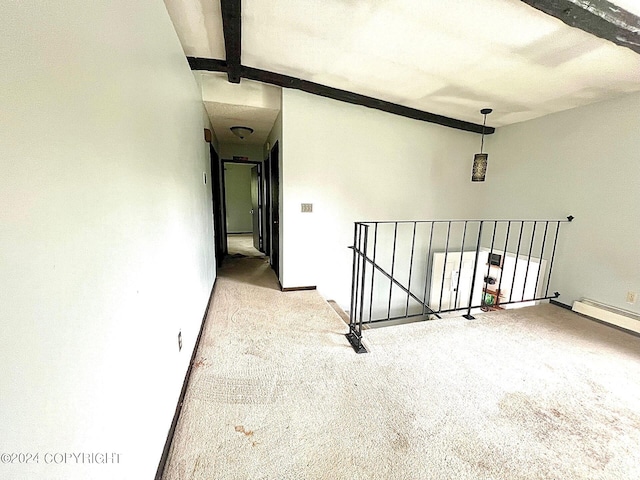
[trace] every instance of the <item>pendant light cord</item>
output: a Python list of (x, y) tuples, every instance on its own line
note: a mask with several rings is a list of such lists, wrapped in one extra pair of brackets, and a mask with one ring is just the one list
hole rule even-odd
[(481, 143), (481, 150), (480, 152), (482, 155), (483, 151), (484, 137), (485, 133), (486, 119), (487, 114), (484, 114), (484, 118), (483, 125)]

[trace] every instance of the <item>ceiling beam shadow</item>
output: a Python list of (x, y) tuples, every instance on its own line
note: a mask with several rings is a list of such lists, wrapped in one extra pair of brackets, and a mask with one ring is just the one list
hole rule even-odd
[[(312, 94), (352, 104), (359, 105), (383, 111), (397, 115), (440, 125), (460, 130), (482, 134), (483, 126), (481, 125), (427, 112), (363, 95), (323, 85), (289, 76), (241, 65), (239, 77), (287, 88), (297, 89)], [(187, 57), (191, 70), (198, 70), (228, 73), (229, 67), (226, 62), (219, 60), (194, 57)], [(495, 127), (485, 126), (484, 131), (487, 135), (495, 132)]]
[(221, 8), (223, 27), (223, 32), (225, 44), (226, 58), (228, 81), (232, 83), (240, 83), (241, 75), (241, 0), (221, 0)]
[(625, 10), (606, 0), (521, 0), (525, 3), (543, 12), (560, 20), (569, 26), (581, 29), (586, 32), (632, 50), (640, 55), (640, 17)]

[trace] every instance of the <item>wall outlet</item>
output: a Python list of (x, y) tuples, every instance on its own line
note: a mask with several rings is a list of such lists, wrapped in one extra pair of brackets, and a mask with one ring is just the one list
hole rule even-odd
[(301, 212), (306, 213), (312, 213), (313, 209), (313, 205), (309, 203), (302, 203), (301, 206)]
[(178, 342), (179, 352), (181, 351), (182, 347), (182, 336), (181, 331), (179, 331), (178, 336)]
[(628, 291), (627, 294), (626, 298), (626, 302), (630, 304), (635, 304), (637, 300), (637, 294), (636, 292)]

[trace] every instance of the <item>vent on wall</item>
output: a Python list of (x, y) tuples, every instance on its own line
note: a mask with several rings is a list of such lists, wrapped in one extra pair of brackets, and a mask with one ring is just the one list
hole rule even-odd
[(610, 306), (588, 299), (584, 299), (574, 302), (572, 310), (576, 312), (619, 327), (638, 333), (640, 333), (640, 315), (636, 313)]

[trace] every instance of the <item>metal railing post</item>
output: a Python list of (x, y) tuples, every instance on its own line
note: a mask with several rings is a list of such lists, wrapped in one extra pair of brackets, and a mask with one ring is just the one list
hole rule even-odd
[(540, 278), (542, 271), (542, 267), (544, 260), (544, 253), (547, 234), (549, 223), (549, 221), (546, 221), (542, 242), (540, 254), (540, 266), (538, 270), (538, 273), (536, 277), (536, 281), (534, 289), (534, 296), (538, 296), (538, 286)]
[(366, 351), (361, 343), (362, 335), (362, 327), (364, 308), (364, 295), (365, 291), (366, 271), (367, 258), (368, 236), (369, 225), (364, 225), (364, 238), (363, 247), (361, 251), (362, 265), (362, 269), (360, 291), (360, 302), (359, 321), (357, 330), (358, 334), (359, 342), (359, 346), (360, 350)]
[(354, 221), (354, 235), (353, 246), (349, 248), (353, 249), (352, 275), (351, 295), (350, 300), (350, 309), (349, 313), (350, 323), (349, 322), (350, 330), (354, 322), (355, 295), (356, 275), (357, 246), (358, 223)]
[[(374, 290), (375, 268), (372, 268), (370, 292), (369, 316), (368, 320), (371, 321), (373, 317)], [(375, 266), (376, 260), (377, 244), (378, 228), (378, 223), (375, 223), (374, 231), (373, 252), (373, 256), (372, 261)]]
[(483, 226), (483, 221), (480, 221), (478, 233), (476, 250), (474, 267), (472, 277), (467, 314), (462, 316), (468, 320), (472, 320), (476, 318), (471, 315), (472, 303), (473, 297), (476, 277), (478, 266), (481, 241)]
[[(363, 306), (365, 284), (367, 256), (366, 258), (368, 235), (368, 225), (360, 223), (356, 223), (354, 233), (354, 256), (352, 284), (352, 292), (350, 316), (349, 332), (346, 337), (356, 353), (368, 353), (362, 343), (362, 319), (364, 307)], [(362, 231), (364, 227), (364, 246)], [(362, 270), (359, 268), (362, 264)]]
[(554, 265), (555, 255), (558, 239), (560, 229), (561, 221), (557, 221), (555, 236), (554, 240), (552, 253), (550, 259), (550, 263), (545, 294), (545, 296), (548, 296), (553, 266)]
[(467, 226), (467, 221), (465, 221), (464, 224), (462, 239), (461, 246), (460, 259), (460, 263), (458, 269), (458, 275), (455, 292), (454, 308), (457, 308), (458, 304), (458, 297), (462, 270), (463, 263), (464, 257), (464, 249), (465, 241)]
[[(423, 300), (423, 304), (422, 315), (425, 315), (426, 310), (427, 306), (427, 291), (430, 284), (430, 275), (431, 253), (433, 236), (434, 222), (431, 220), (430, 225), (429, 242), (425, 260), (425, 278)], [(429, 299), (430, 301), (430, 294)]]
[(525, 221), (520, 221), (520, 228), (518, 240), (515, 255), (515, 259), (513, 275), (511, 282), (509, 301), (510, 304), (513, 299), (513, 292), (514, 290), (516, 277), (518, 269), (518, 264), (520, 253), (521, 244), (524, 227)]
[[(503, 256), (502, 260), (503, 266), (507, 256), (508, 248), (509, 237), (511, 228), (511, 221), (508, 221), (505, 239), (504, 245)], [(497, 291), (501, 291), (502, 287), (502, 283), (504, 275), (502, 271), (500, 274), (500, 278), (498, 284)]]
[(441, 286), (439, 300), (439, 304), (438, 311), (442, 311), (442, 302), (444, 291), (444, 287), (446, 275), (446, 269), (448, 254), (449, 241), (450, 237), (451, 225), (451, 221), (449, 221), (448, 224), (446, 237), (445, 248), (445, 252), (443, 264), (444, 265), (442, 277), (441, 282)]
[(395, 222), (393, 244), (393, 248), (391, 270), (391, 280), (389, 288), (389, 295), (387, 313), (387, 320), (389, 320), (391, 315), (391, 307), (393, 291), (393, 287), (395, 264), (397, 238), (398, 222)]
[[(531, 257), (533, 249), (535, 238), (537, 223), (539, 222), (535, 221), (533, 224), (531, 238), (530, 246), (528, 254), (524, 280), (522, 295), (523, 302), (525, 299), (526, 288), (528, 279), (529, 272), (531, 261)], [(534, 290), (533, 299), (536, 296)]]

